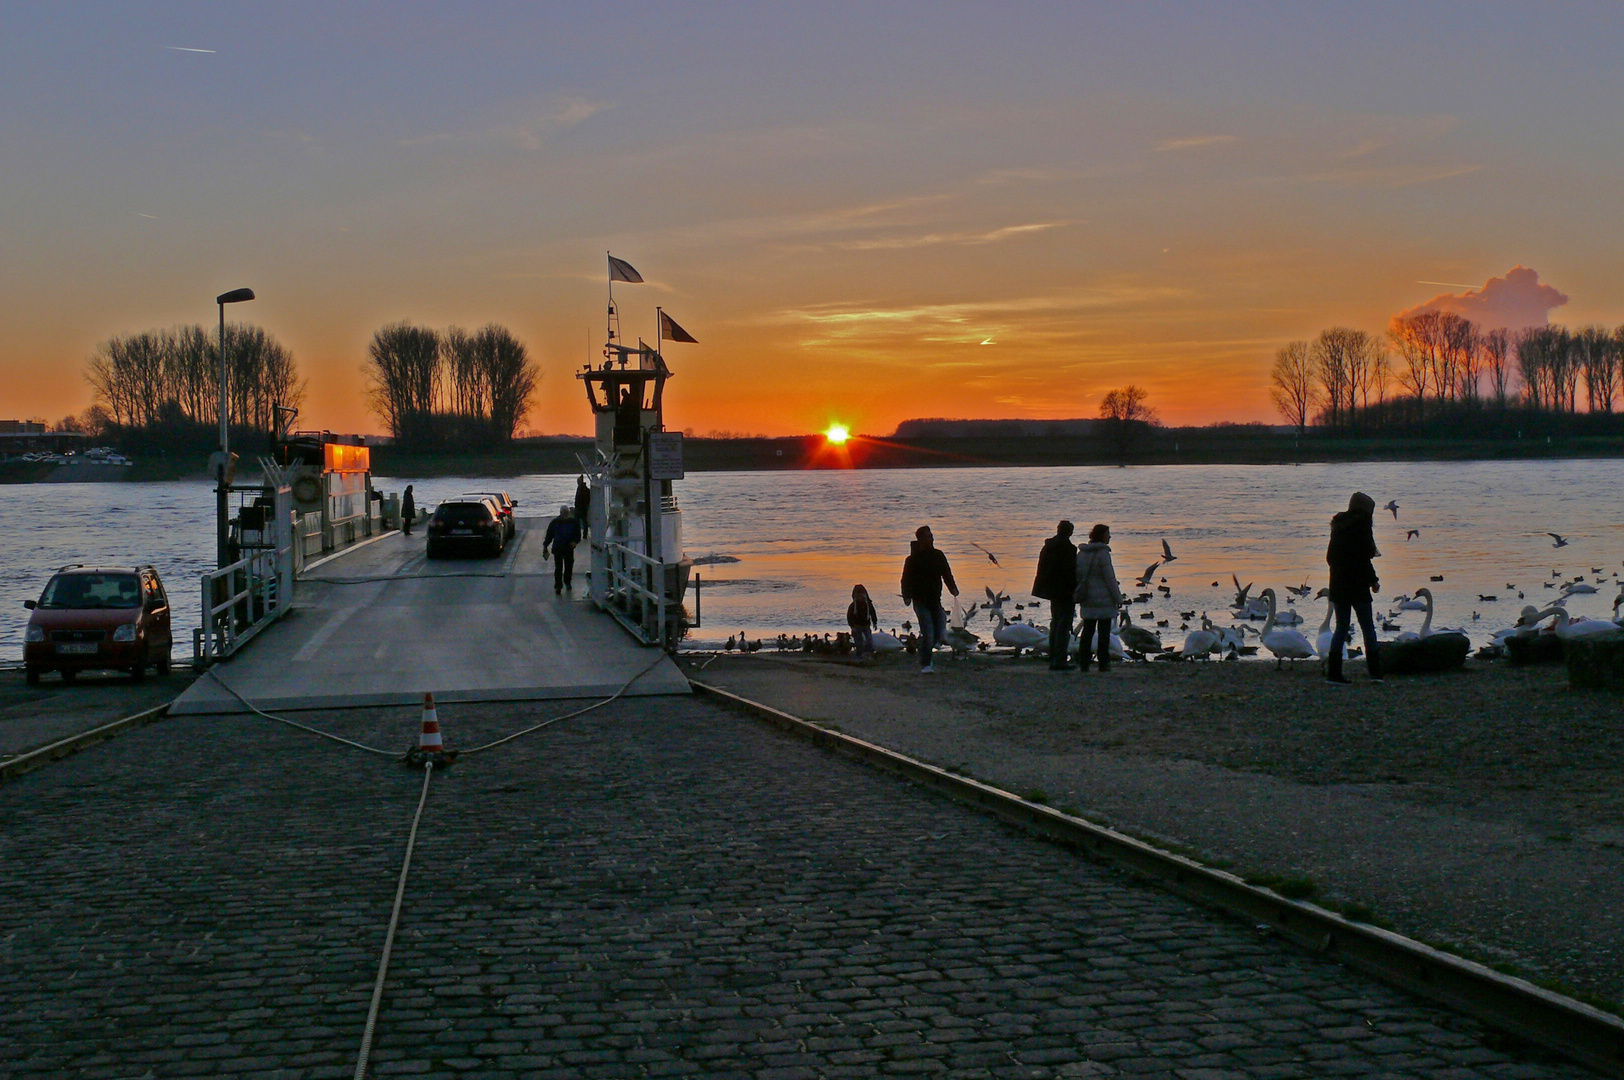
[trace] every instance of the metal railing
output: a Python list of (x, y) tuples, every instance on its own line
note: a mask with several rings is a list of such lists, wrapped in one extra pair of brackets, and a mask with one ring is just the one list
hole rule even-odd
[(607, 540), (602, 544), (607, 578), (606, 606), (613, 616), (647, 644), (669, 645), (677, 622), (670, 617), (670, 605), (666, 590), (666, 573), (664, 564), (618, 542)]
[(290, 549), (260, 551), (225, 567), (201, 574), (203, 624), (194, 634), (194, 665), (200, 668), (229, 657), (284, 613), (292, 601), (292, 570)]

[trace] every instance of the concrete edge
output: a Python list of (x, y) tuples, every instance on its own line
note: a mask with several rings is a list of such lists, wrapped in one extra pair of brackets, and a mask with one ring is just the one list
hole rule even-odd
[(1308, 951), (1334, 959), (1386, 983), (1494, 1026), (1609, 1076), (1624, 1077), (1624, 1020), (1580, 1002), (1380, 928), (1350, 921), (1316, 905), (1290, 899), (1133, 838), (857, 738), (824, 728), (690, 677), (691, 687), (795, 736), (898, 775), (1095, 858), (1112, 863), (1188, 900), (1260, 923)]
[[(588, 684), (553, 687), (498, 688), (487, 690), (432, 690), (437, 704), (446, 704), (601, 699), (621, 691), (623, 684)], [(306, 711), (332, 709), (401, 706), (421, 706), (423, 691), (404, 691), (361, 694), (255, 699), (253, 704), (266, 711)], [(172, 716), (246, 715), (251, 711), (227, 693), (177, 704), (168, 711)], [(656, 684), (647, 688), (634, 686), (621, 693), (621, 697), (642, 697), (684, 695), (692, 692), (688, 685), (667, 687)]]
[(303, 568), (296, 577), (301, 577), (309, 571), (369, 545), (380, 541), (399, 532), (394, 529), (385, 529), (378, 534), (347, 545), (340, 549), (311, 562), (307, 562)]
[(114, 737), (128, 729), (154, 722), (168, 713), (172, 701), (144, 711), (53, 742), (0, 762), (0, 783), (8, 782), (27, 772), (95, 744)]

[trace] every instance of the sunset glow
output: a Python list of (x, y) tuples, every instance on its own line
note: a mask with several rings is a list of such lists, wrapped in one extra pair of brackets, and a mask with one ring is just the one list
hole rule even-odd
[[(731, 7), (442, 6), (413, 0), (388, 9), (21, 5), (0, 42), (0, 89), (11, 104), (0, 228), (0, 416), (57, 418), (90, 405), (84, 362), (110, 335), (214, 320), (216, 293), (248, 285), (259, 299), (237, 312), (289, 347), (309, 388), (300, 426), (379, 433), (361, 367), (373, 331), (401, 319), (433, 327), (505, 325), (543, 369), (525, 431), (586, 434), (591, 421), (571, 373), (603, 358), (606, 249), (636, 265), (646, 283), (614, 286), (624, 342), (658, 341), (657, 305), (699, 340), (668, 345), (667, 422), (686, 431), (787, 435), (825, 428), (820, 402), (841, 401), (847, 427), (883, 437), (905, 418), (1092, 418), (1105, 392), (1135, 382), (1165, 423), (1281, 422), (1267, 391), (1274, 350), (1337, 325), (1382, 334), (1393, 315), (1431, 303), (1471, 307), (1461, 296), (1522, 264), (1568, 301), (1550, 316), (1571, 326), (1624, 321), (1616, 267), (1624, 183), (1623, 7), (1507, 8), (1494, 19), (1459, 19), (1453, 9), (1344, 5), (1314, 14), (1270, 4), (982, 7), (767, 8), (741, 19)], [(1538, 213), (1559, 189), (1563, 213)]]
[(837, 423), (831, 425), (825, 432), (825, 437), (831, 444), (840, 445), (846, 443), (850, 436), (849, 429), (845, 426)]

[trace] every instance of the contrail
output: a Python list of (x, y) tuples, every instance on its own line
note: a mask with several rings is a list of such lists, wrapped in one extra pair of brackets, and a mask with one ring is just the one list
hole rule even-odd
[(1456, 283), (1450, 283), (1438, 281), (1433, 281), (1419, 280), (1415, 283), (1452, 287), (1470, 289), (1476, 289), (1481, 287), (1479, 285), (1475, 285)]
[(176, 51), (180, 51), (192, 53), (215, 54), (218, 50), (194, 48), (175, 46), (163, 46), (160, 48)]

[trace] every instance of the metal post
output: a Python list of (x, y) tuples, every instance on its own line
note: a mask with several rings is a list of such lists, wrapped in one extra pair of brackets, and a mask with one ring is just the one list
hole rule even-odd
[(228, 376), (225, 347), (224, 301), (218, 302), (219, 316), (219, 407), (220, 453), (217, 474), (216, 522), (217, 526), (217, 568), (226, 566), (229, 562), (229, 517), (227, 479), (227, 469), (229, 460), (228, 401)]
[[(652, 498), (650, 452), (650, 434), (647, 428), (642, 428), (642, 466), (645, 500), (645, 556), (651, 561), (645, 564), (646, 574), (645, 587), (649, 593), (654, 593), (654, 579), (655, 569), (653, 564), (655, 545), (653, 528), (655, 519)], [(641, 411), (641, 400), (637, 403)]]

